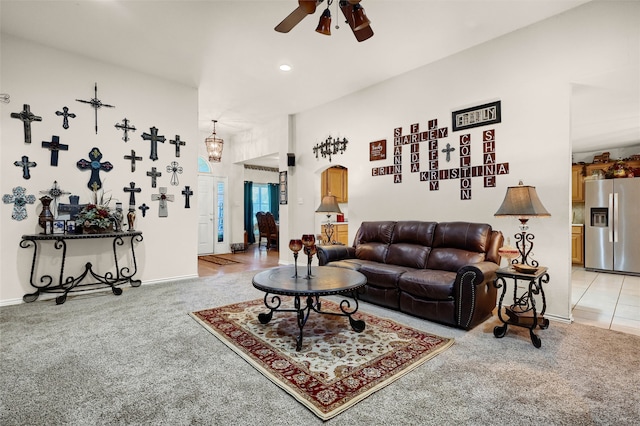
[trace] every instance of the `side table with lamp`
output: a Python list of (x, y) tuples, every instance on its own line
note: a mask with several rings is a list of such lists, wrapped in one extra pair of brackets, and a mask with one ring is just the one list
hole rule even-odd
[(325, 234), (327, 238), (327, 244), (340, 244), (334, 240), (334, 225), (331, 221), (331, 214), (340, 214), (342, 213), (338, 204), (337, 199), (335, 196), (329, 194), (329, 195), (323, 197), (320, 206), (317, 208), (316, 213), (326, 213), (327, 217), (327, 224), (324, 226)]
[[(541, 266), (532, 257), (534, 235), (528, 232), (528, 220), (532, 217), (549, 217), (550, 215), (541, 202), (536, 192), (535, 187), (523, 185), (521, 180), (518, 186), (508, 188), (502, 204), (494, 216), (499, 217), (517, 217), (520, 222), (520, 233), (515, 235), (516, 243), (516, 249), (508, 244), (500, 249), (499, 253), (509, 261), (509, 265), (496, 271), (496, 279), (493, 286), (502, 290), (498, 306), (498, 316), (504, 325), (494, 327), (494, 337), (501, 338), (506, 334), (508, 325), (514, 325), (529, 329), (531, 341), (536, 348), (541, 348), (541, 340), (534, 332), (535, 328), (546, 329), (549, 325), (549, 320), (543, 317), (546, 310), (546, 299), (542, 285), (549, 282), (547, 267)], [(514, 280), (513, 303), (503, 308), (503, 303), (507, 290), (506, 279)], [(526, 289), (522, 294), (518, 295), (518, 280), (528, 282)], [(542, 306), (540, 310), (536, 307), (535, 295), (540, 295), (542, 299)]]

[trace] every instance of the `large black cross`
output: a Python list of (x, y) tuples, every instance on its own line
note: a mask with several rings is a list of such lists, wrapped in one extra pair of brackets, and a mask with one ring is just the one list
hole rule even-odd
[(190, 208), (190, 196), (194, 195), (192, 190), (190, 190), (190, 186), (185, 186), (185, 189), (181, 192), (185, 197), (185, 208)]
[(22, 156), (21, 161), (16, 161), (15, 160), (14, 165), (18, 167), (22, 167), (23, 171), (23, 178), (26, 179), (30, 179), (30, 175), (29, 168), (32, 167), (36, 167), (38, 163), (29, 161), (29, 160), (28, 156)]
[(62, 116), (63, 118), (63, 126), (61, 126), (65, 129), (69, 129), (69, 123), (68, 118), (74, 118), (77, 116), (73, 113), (69, 113), (68, 111), (69, 109), (66, 105), (65, 107), (64, 105), (62, 113), (61, 111), (56, 111), (56, 115), (58, 116)]
[(155, 126), (150, 128), (150, 134), (145, 132), (140, 136), (145, 140), (149, 140), (151, 143), (151, 147), (150, 158), (154, 161), (158, 160), (157, 151), (157, 143), (159, 142), (164, 143), (166, 139), (164, 136), (158, 136), (158, 130)]
[(94, 98), (88, 100), (84, 100), (76, 99), (76, 101), (89, 104), (94, 109), (95, 119), (95, 127), (96, 135), (98, 132), (97, 110), (102, 107), (113, 108), (116, 106), (102, 103), (102, 101), (97, 98), (97, 83), (95, 83), (94, 88)]
[(129, 206), (129, 210), (135, 209), (135, 193), (137, 193), (141, 192), (141, 188), (136, 188), (135, 186), (135, 182), (130, 182), (130, 183), (129, 187), (125, 187), (124, 186), (123, 191), (128, 192), (130, 193)]
[(129, 131), (133, 132), (137, 129), (136, 128), (135, 126), (129, 126), (130, 121), (126, 118), (123, 119), (123, 124), (119, 124), (119, 123), (115, 124), (115, 127), (121, 130), (123, 130), (124, 134), (122, 138), (126, 143), (129, 139), (128, 134)]
[(50, 166), (58, 166), (58, 154), (60, 150), (68, 150), (68, 145), (60, 144), (59, 140), (59, 136), (52, 135), (52, 141), (48, 142), (49, 141), (42, 141), (42, 148), (48, 148), (51, 152)]
[(126, 155), (125, 154), (124, 159), (127, 159), (131, 161), (131, 172), (135, 172), (135, 168), (136, 161), (141, 161), (142, 159), (142, 157), (140, 156), (136, 156), (135, 154), (135, 150), (131, 150), (131, 155)]
[(23, 110), (19, 113), (12, 113), (10, 114), (12, 118), (20, 119), (23, 123), (24, 131), (24, 142), (31, 144), (31, 121), (42, 121), (42, 117), (36, 116), (30, 111), (30, 105), (24, 103)]
[(100, 162), (103, 156), (98, 148), (94, 147), (89, 153), (90, 161), (82, 159), (77, 162), (77, 167), (82, 170), (91, 170), (91, 176), (87, 185), (92, 191), (96, 191), (102, 187), (102, 185), (99, 173), (101, 170), (107, 172), (111, 171), (113, 169), (113, 165), (109, 162)]
[(186, 144), (186, 142), (185, 141), (181, 141), (179, 135), (176, 135), (176, 139), (174, 140), (170, 140), (170, 142), (168, 143), (175, 145), (175, 155), (176, 157), (180, 157), (180, 146), (185, 146)]
[(156, 167), (152, 167), (152, 169), (151, 171), (147, 171), (146, 174), (147, 176), (151, 177), (152, 187), (152, 188), (156, 188), (156, 178), (162, 175), (162, 173), (161, 172), (157, 172)]

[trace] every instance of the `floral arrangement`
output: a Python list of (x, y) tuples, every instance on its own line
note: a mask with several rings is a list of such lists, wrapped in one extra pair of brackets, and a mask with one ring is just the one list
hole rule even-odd
[(87, 204), (78, 214), (75, 221), (77, 228), (98, 228), (101, 230), (106, 230), (112, 227), (113, 221), (110, 209), (108, 205), (111, 200), (111, 197), (106, 198), (103, 189), (93, 191), (91, 203)]

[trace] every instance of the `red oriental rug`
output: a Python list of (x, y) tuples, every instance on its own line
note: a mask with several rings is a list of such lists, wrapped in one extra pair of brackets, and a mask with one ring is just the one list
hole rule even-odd
[[(216, 308), (208, 309), (189, 314), (208, 330), (263, 374), (322, 419), (328, 420), (401, 377), (451, 346), (455, 340), (437, 336), (359, 311), (353, 317), (365, 321), (366, 327), (362, 333), (353, 332), (347, 318), (311, 313), (304, 329), (303, 345), (300, 352), (296, 352), (296, 337), (299, 332), (295, 314), (291, 312), (275, 312), (272, 321), (263, 325), (258, 320), (258, 314), (268, 311), (261, 299)], [(323, 311), (339, 312), (338, 304), (322, 298)], [(283, 297), (283, 307), (289, 303), (293, 306), (293, 298)]]

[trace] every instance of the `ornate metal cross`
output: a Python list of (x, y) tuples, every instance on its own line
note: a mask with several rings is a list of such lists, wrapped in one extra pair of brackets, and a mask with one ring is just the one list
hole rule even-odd
[(5, 204), (13, 203), (14, 205), (11, 218), (18, 221), (20, 221), (27, 218), (26, 204), (34, 204), (36, 200), (35, 195), (25, 195), (26, 189), (23, 187), (18, 186), (13, 188), (13, 194), (7, 194), (3, 195), (2, 199)]
[(185, 208), (190, 208), (190, 196), (194, 195), (192, 190), (190, 190), (190, 186), (185, 186), (185, 189), (181, 192), (185, 197)]
[(176, 157), (180, 157), (180, 146), (185, 146), (186, 144), (186, 142), (180, 140), (180, 135), (176, 135), (176, 139), (174, 140), (170, 140), (170, 142), (168, 143), (175, 145), (175, 155)]
[(445, 148), (441, 150), (444, 153), (446, 153), (446, 157), (445, 159), (448, 163), (450, 160), (450, 153), (456, 150), (452, 146), (451, 148), (450, 143), (447, 143)]
[(146, 216), (146, 212), (149, 208), (150, 207), (145, 204), (147, 203), (143, 203), (142, 205), (138, 207), (142, 212), (142, 216), (144, 217)]
[(61, 149), (65, 151), (68, 150), (68, 145), (60, 144), (59, 140), (59, 136), (52, 135), (52, 141), (48, 142), (49, 141), (42, 141), (42, 148), (48, 148), (51, 152), (50, 166), (58, 166), (58, 153)]
[(29, 161), (29, 160), (28, 156), (22, 156), (21, 161), (16, 161), (15, 160), (14, 165), (18, 167), (22, 167), (23, 171), (23, 178), (26, 179), (30, 179), (30, 173), (29, 168), (32, 167), (36, 167), (38, 163)]
[(24, 142), (31, 144), (31, 121), (42, 121), (42, 117), (36, 116), (30, 111), (30, 105), (24, 103), (23, 110), (19, 113), (12, 113), (9, 115), (13, 118), (19, 119), (23, 121), (24, 133)]
[(152, 201), (159, 201), (159, 217), (168, 217), (168, 208), (167, 201), (174, 202), (174, 195), (167, 195), (167, 187), (159, 187), (159, 194), (152, 194)]
[(178, 162), (174, 161), (170, 163), (170, 165), (166, 167), (167, 172), (172, 174), (170, 182), (170, 184), (175, 186), (179, 185), (178, 174), (182, 174), (183, 170), (183, 169), (179, 164)]
[(145, 132), (140, 136), (145, 140), (149, 140), (151, 143), (151, 147), (150, 158), (154, 161), (158, 160), (157, 151), (157, 142), (164, 143), (166, 139), (164, 136), (158, 136), (158, 130), (155, 126), (150, 128), (150, 134)]
[(147, 176), (151, 177), (152, 188), (156, 188), (156, 178), (161, 176), (162, 174), (161, 172), (157, 172), (156, 169), (156, 167), (152, 167), (152, 169), (151, 171), (147, 171), (146, 174)]
[(41, 194), (47, 195), (53, 199), (53, 213), (55, 217), (57, 210), (58, 212), (57, 206), (57, 202), (59, 197), (66, 194), (70, 194), (70, 192), (65, 191), (60, 188), (57, 181), (54, 181), (53, 185), (50, 189), (46, 190), (40, 191)]
[(96, 135), (98, 132), (97, 110), (102, 107), (113, 108), (116, 106), (102, 103), (102, 101), (97, 98), (97, 83), (95, 83), (94, 88), (94, 98), (88, 100), (84, 100), (76, 99), (76, 101), (89, 104), (94, 109), (95, 119), (95, 129)]
[(102, 185), (99, 173), (101, 171), (109, 172), (113, 169), (113, 165), (109, 162), (100, 162), (103, 156), (98, 148), (94, 147), (89, 153), (90, 160), (86, 160), (82, 159), (77, 162), (77, 167), (82, 170), (91, 170), (91, 175), (87, 185), (92, 191), (96, 191), (102, 187)]
[(140, 156), (136, 156), (135, 154), (135, 150), (131, 150), (131, 155), (126, 155), (125, 154), (124, 159), (127, 159), (131, 161), (131, 172), (135, 172), (135, 167), (136, 161), (141, 161), (142, 159), (142, 157)]
[(135, 182), (130, 182), (130, 183), (129, 187), (125, 187), (124, 186), (123, 191), (128, 192), (130, 193), (129, 206), (129, 210), (135, 209), (135, 193), (137, 193), (141, 192), (141, 188), (136, 188), (135, 186)]
[(115, 124), (115, 127), (121, 130), (123, 130), (124, 134), (122, 138), (126, 143), (129, 139), (128, 133), (129, 131), (133, 132), (137, 129), (136, 128), (135, 126), (129, 126), (130, 121), (126, 118), (123, 119), (123, 124), (119, 124), (119, 123)]
[(65, 107), (64, 105), (62, 113), (61, 111), (56, 111), (55, 115), (64, 117), (63, 118), (63, 126), (61, 126), (65, 129), (69, 129), (69, 123), (68, 119), (70, 118), (74, 118), (77, 116), (73, 113), (69, 113), (68, 111), (69, 109), (66, 105)]

